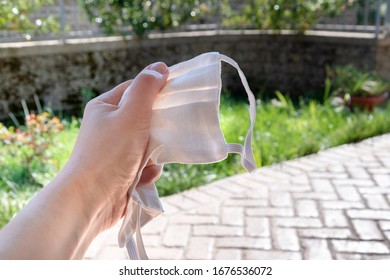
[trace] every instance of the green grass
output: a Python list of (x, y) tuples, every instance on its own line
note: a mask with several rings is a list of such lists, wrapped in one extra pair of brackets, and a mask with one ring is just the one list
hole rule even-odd
[[(347, 143), (356, 142), (372, 136), (390, 132), (390, 104), (372, 112), (352, 111), (321, 104), (315, 101), (301, 102), (297, 105), (280, 95), (278, 102), (267, 102), (257, 105), (257, 117), (254, 133), (253, 148), (255, 160), (259, 167), (269, 165), (313, 153), (331, 147)], [(41, 168), (43, 174), (37, 174), (43, 184), (36, 184), (26, 183), (26, 175), (17, 160), (9, 156), (4, 148), (0, 147), (3, 151), (0, 155), (0, 228), (16, 213), (21, 209), (32, 195), (55, 175), (51, 172), (46, 172)], [(216, 164), (200, 165), (190, 165), (170, 164), (165, 166), (163, 174), (157, 184), (160, 195), (167, 195), (205, 184), (224, 177), (243, 172), (238, 155), (229, 155), (228, 159)], [(227, 142), (243, 142), (249, 123), (248, 107), (244, 102), (235, 102), (229, 99), (223, 99), (221, 106), (221, 126)], [(65, 130), (56, 135), (55, 146), (49, 150), (54, 161), (58, 168), (64, 165), (71, 152), (79, 127), (77, 122), (71, 122)]]
[[(290, 100), (281, 98), (282, 102), (267, 102), (257, 106), (257, 116), (254, 133), (253, 148), (255, 160), (258, 166), (265, 166), (317, 152), (324, 149), (347, 143), (357, 142), (372, 136), (379, 135), (390, 131), (390, 104), (380, 109), (376, 109), (372, 113), (360, 111), (352, 112), (348, 109), (336, 108), (313, 101), (294, 106)], [(220, 163), (207, 165), (182, 165), (176, 164), (166, 165), (163, 175), (157, 183), (158, 189), (161, 195), (167, 195), (208, 183), (244, 171), (240, 164), (240, 158), (236, 155), (229, 155), (228, 159)], [(224, 100), (221, 109), (221, 126), (227, 142), (243, 142), (249, 123), (248, 109), (245, 103), (240, 103)]]

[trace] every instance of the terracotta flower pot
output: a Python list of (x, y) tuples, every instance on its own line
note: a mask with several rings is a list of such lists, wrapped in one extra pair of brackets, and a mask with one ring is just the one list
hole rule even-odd
[(381, 95), (377, 96), (365, 96), (367, 97), (354, 96), (352, 95), (350, 100), (350, 104), (351, 106), (369, 110), (369, 111), (373, 110), (373, 108), (377, 106), (387, 99), (388, 95), (388, 93), (386, 92)]

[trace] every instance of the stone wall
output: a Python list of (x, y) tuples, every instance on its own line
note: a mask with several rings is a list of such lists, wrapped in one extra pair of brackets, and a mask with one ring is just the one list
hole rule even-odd
[[(206, 31), (187, 33), (170, 33), (159, 35), (150, 35), (149, 39), (140, 40), (131, 38), (113, 37), (81, 39), (73, 39), (65, 42), (51, 41), (0, 44), (0, 118), (7, 117), (8, 113), (20, 111), (20, 100), (25, 99), (32, 105), (33, 96), (37, 95), (41, 100), (55, 108), (68, 108), (80, 103), (82, 98), (81, 91), (87, 89), (97, 93), (104, 92), (122, 81), (132, 78), (145, 66), (156, 61), (163, 61), (170, 65), (188, 59), (205, 52), (218, 51), (235, 59), (246, 74), (253, 91), (257, 92), (265, 87), (269, 89), (276, 89), (293, 94), (322, 89), (325, 73), (325, 65), (344, 64), (350, 63), (370, 69), (376, 69), (390, 78), (390, 43), (388, 39), (375, 39), (372, 35), (320, 32), (310, 32), (306, 35), (281, 34), (277, 35), (258, 31), (226, 31), (220, 32)], [(241, 90), (239, 79), (232, 67), (226, 65), (223, 69), (223, 85), (233, 90)]]

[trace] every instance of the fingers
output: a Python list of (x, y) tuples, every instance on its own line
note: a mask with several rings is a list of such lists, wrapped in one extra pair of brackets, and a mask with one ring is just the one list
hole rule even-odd
[(151, 111), (154, 100), (157, 94), (162, 88), (165, 84), (168, 76), (168, 67), (163, 63), (157, 62), (144, 69), (133, 81), (129, 87), (125, 91), (119, 103), (119, 107), (123, 108), (123, 110), (128, 111), (130, 110), (136, 113), (141, 110), (142, 111)]
[(158, 180), (162, 173), (163, 169), (163, 165), (149, 165), (143, 169), (141, 177), (139, 181), (139, 185), (143, 185), (148, 184), (157, 180)]
[(119, 103), (125, 91), (131, 84), (133, 80), (129, 80), (120, 84), (114, 88), (107, 92), (102, 94), (95, 99), (100, 100), (106, 103), (112, 104), (117, 106)]

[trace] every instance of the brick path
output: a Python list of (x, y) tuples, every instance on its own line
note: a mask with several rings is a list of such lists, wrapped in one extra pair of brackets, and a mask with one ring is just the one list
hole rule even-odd
[[(144, 242), (150, 259), (386, 259), (390, 258), (390, 134), (382, 136), (373, 138), (354, 145), (346, 145), (324, 151), (316, 154), (269, 167), (258, 169), (253, 175), (245, 174), (232, 177), (179, 194), (162, 198), (166, 212), (142, 229)], [(117, 247), (118, 225), (99, 236), (91, 246), (86, 255), (85, 259), (127, 259), (126, 251)]]

